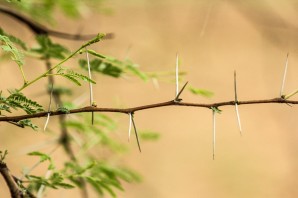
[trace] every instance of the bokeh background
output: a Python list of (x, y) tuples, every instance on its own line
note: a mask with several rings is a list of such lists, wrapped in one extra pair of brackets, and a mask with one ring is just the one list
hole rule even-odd
[[(141, 69), (148, 72), (173, 72), (175, 68), (175, 58), (177, 51), (181, 60), (181, 70), (188, 74), (181, 79), (181, 83), (188, 81), (193, 86), (209, 90), (216, 94), (211, 98), (204, 98), (185, 91), (182, 96), (185, 102), (208, 103), (233, 100), (233, 71), (237, 70), (238, 100), (264, 99), (278, 97), (287, 53), (289, 53), (289, 67), (285, 87), (285, 94), (297, 89), (298, 55), (297, 22), (298, 2), (289, 0), (280, 1), (186, 0), (131, 0), (121, 1), (111, 0), (104, 3), (113, 11), (109, 14), (86, 13), (81, 20), (69, 21), (58, 14), (59, 22), (52, 28), (63, 31), (87, 33), (110, 32), (115, 33), (115, 38), (92, 46), (92, 48), (121, 59), (127, 57), (139, 64)], [(124, 162), (139, 172), (143, 177), (143, 182), (136, 184), (124, 184), (125, 192), (119, 192), (119, 197), (128, 198), (174, 198), (187, 197), (192, 198), (203, 197), (207, 198), (220, 197), (236, 198), (291, 197), (298, 197), (297, 179), (298, 161), (297, 107), (283, 104), (239, 105), (243, 131), (243, 137), (239, 134), (234, 106), (220, 108), (224, 111), (216, 117), (217, 121), (216, 156), (212, 160), (212, 111), (207, 109), (184, 107), (166, 107), (137, 112), (135, 118), (138, 128), (158, 131), (162, 136), (157, 142), (145, 142), (141, 144), (143, 153), (139, 153), (134, 139), (130, 144), (130, 154), (126, 155)], [(107, 107), (130, 107), (165, 101), (173, 99), (175, 92), (174, 77), (159, 80), (159, 89), (151, 82), (145, 83), (135, 78), (116, 80), (98, 75), (95, 96), (98, 106)], [(48, 134), (15, 128), (5, 123), (0, 123), (1, 150), (6, 149), (10, 151), (7, 161), (12, 171), (20, 174), (23, 167), (29, 167), (35, 163), (24, 154), (36, 148), (44, 148), (45, 142), (50, 139)], [(21, 86), (22, 82), (16, 66), (1, 62), (0, 68), (1, 90)], [(1, 14), (0, 23), (6, 30), (34, 44), (32, 33), (22, 25)], [(118, 140), (126, 144), (127, 139), (128, 117), (124, 115), (108, 114), (115, 117), (119, 125), (116, 132)], [(35, 85), (25, 91), (30, 96), (36, 97), (38, 101), (46, 105), (48, 101), (45, 91), (46, 80), (39, 85)], [(25, 69), (29, 76), (34, 76), (45, 69), (30, 59)], [(46, 197), (68, 197), (70, 191), (51, 191)], [(80, 46), (81, 42), (69, 42), (58, 39), (53, 40), (65, 43), (73, 49)], [(87, 92), (87, 85), (74, 93), (73, 100)], [(1, 188), (0, 197), (7, 197), (7, 189)], [(44, 119), (36, 120), (42, 129)], [(80, 197), (77, 192), (73, 190), (71, 197)], [(59, 156), (63, 154), (62, 150), (54, 155), (59, 161)], [(0, 178), (0, 186), (6, 185)], [(83, 105), (88, 105), (87, 98)], [(55, 118), (50, 121), (55, 124)]]

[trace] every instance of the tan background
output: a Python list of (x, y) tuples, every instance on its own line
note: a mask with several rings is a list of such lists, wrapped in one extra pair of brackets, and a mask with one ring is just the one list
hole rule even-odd
[[(290, 53), (288, 74), (284, 92), (289, 93), (297, 88), (297, 58), (298, 48), (296, 34), (298, 25), (297, 20), (298, 4), (294, 1), (225, 1), (169, 0), (161, 1), (131, 0), (129, 1), (109, 1), (108, 5), (113, 11), (113, 15), (109, 16), (86, 14), (85, 19), (78, 22), (63, 22), (54, 27), (59, 30), (75, 32), (82, 28), (82, 33), (105, 32), (114, 32), (116, 36), (114, 40), (104, 42), (93, 47), (101, 52), (121, 58), (128, 57), (140, 65), (144, 71), (174, 71), (175, 55), (178, 51), (181, 59), (181, 70), (186, 71), (188, 75), (183, 78), (183, 82), (188, 81), (194, 86), (214, 91), (215, 96), (210, 99), (194, 96), (187, 92), (182, 93), (184, 101), (205, 103), (233, 100), (233, 71), (237, 70), (238, 78), (239, 100), (261, 99), (278, 97), (280, 89), (286, 54)], [(139, 154), (134, 140), (131, 144), (131, 153), (123, 160), (143, 175), (143, 182), (139, 184), (124, 184), (126, 191), (119, 193), (119, 197), (130, 198), (178, 198), (182, 197), (197, 198), (227, 197), (231, 198), (298, 197), (297, 180), (298, 163), (297, 106), (268, 104), (264, 105), (248, 105), (239, 107), (244, 133), (243, 138), (239, 135), (234, 107), (222, 107), (223, 113), (217, 116), (216, 160), (212, 160), (212, 115), (210, 110), (184, 107), (168, 107), (143, 111), (136, 114), (137, 126), (141, 129), (150, 129), (160, 132), (161, 138), (158, 142), (142, 144), (143, 152)], [(151, 82), (145, 83), (133, 78), (117, 80), (99, 76), (96, 89), (96, 100), (99, 106), (107, 107), (124, 106), (128, 107), (160, 102), (174, 98), (174, 83), (161, 82), (158, 91)], [(10, 153), (7, 161), (14, 173), (20, 173), (21, 168), (30, 166), (35, 163), (24, 154), (52, 137), (41, 132), (23, 131), (1, 122), (1, 140), (0, 149), (9, 149)], [(2, 62), (0, 68), (1, 90), (21, 86), (20, 76), (14, 64), (7, 68)], [(1, 14), (0, 24), (4, 24), (5, 29), (13, 31), (27, 39), (33, 39), (32, 34), (22, 26)], [(116, 132), (120, 142), (126, 143), (127, 137), (128, 117), (121, 115), (114, 115), (119, 122), (119, 128)], [(35, 62), (26, 65), (26, 72), (32, 77), (45, 70)], [(40, 83), (25, 91), (29, 95), (34, 96), (43, 92)], [(70, 191), (53, 191), (46, 197), (67, 197)], [(47, 105), (47, 97), (36, 97), (41, 102)], [(87, 91), (83, 89), (76, 92), (74, 99)], [(68, 46), (78, 47), (81, 43), (70, 42)], [(1, 188), (0, 197), (6, 193), (7, 189)], [(42, 128), (44, 120), (37, 120)], [(0, 186), (5, 185), (1, 178)]]

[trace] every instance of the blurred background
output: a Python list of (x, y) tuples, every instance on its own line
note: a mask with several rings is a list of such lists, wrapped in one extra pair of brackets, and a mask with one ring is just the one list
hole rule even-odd
[[(110, 10), (107, 14), (86, 12), (81, 20), (69, 21), (63, 16), (56, 14), (57, 22), (52, 29), (82, 34), (102, 32), (113, 32), (116, 38), (93, 45), (92, 49), (122, 59), (127, 57), (140, 65), (140, 69), (147, 72), (175, 72), (175, 57), (178, 52), (180, 59), (180, 69), (187, 74), (181, 78), (181, 84), (187, 81), (193, 86), (214, 92), (214, 96), (210, 98), (195, 96), (186, 90), (182, 95), (183, 102), (208, 103), (234, 100), (233, 83), (233, 71), (237, 70), (238, 100), (245, 100), (274, 98), (279, 96), (286, 56), (289, 52), (289, 67), (285, 85), (285, 93), (289, 93), (297, 89), (298, 40), (296, 36), (298, 25), (297, 16), (298, 2), (290, 0), (279, 1), (209, 0), (166, 0), (160, 1), (150, 0), (130, 0), (122, 1), (110, 0), (103, 3)], [(136, 125), (140, 129), (157, 131), (161, 137), (157, 142), (141, 142), (142, 153), (139, 152), (134, 138), (129, 144), (130, 152), (122, 161), (140, 173), (143, 179), (141, 183), (133, 184), (124, 183), (125, 191), (118, 193), (119, 197), (128, 198), (176, 198), (185, 197), (194, 198), (199, 197), (260, 198), (297, 197), (298, 145), (297, 107), (282, 104), (239, 105), (243, 133), (240, 137), (234, 106), (221, 107), (222, 113), (216, 115), (217, 129), (215, 161), (212, 157), (212, 112), (208, 109), (184, 107), (166, 107), (137, 112), (135, 116)], [(97, 83), (94, 87), (96, 103), (101, 107), (131, 107), (171, 100), (175, 94), (174, 75), (167, 79), (159, 78), (158, 86), (150, 81), (145, 83), (136, 78), (123, 78), (118, 80), (98, 75)], [(6, 149), (10, 151), (7, 162), (14, 173), (20, 174), (23, 167), (28, 167), (35, 163), (24, 154), (43, 145), (43, 141), (49, 141), (49, 135), (41, 131), (23, 130), (0, 122), (1, 150)], [(1, 90), (22, 86), (22, 79), (15, 64), (7, 67), (2, 61), (0, 67)], [(6, 31), (34, 44), (34, 35), (24, 26), (7, 16), (0, 14), (0, 24)], [(119, 125), (114, 136), (122, 143), (127, 144), (128, 117), (124, 115), (108, 114), (116, 119)], [(46, 88), (45, 80), (24, 91), (28, 95), (45, 105), (49, 102), (41, 83)], [(44, 72), (44, 67), (38, 66), (38, 62), (28, 60), (25, 69), (28, 76), (36, 76), (38, 72)], [(71, 101), (89, 92), (87, 84), (74, 92)], [(63, 43), (75, 50), (82, 43), (53, 38), (54, 41)], [(50, 191), (46, 197), (68, 196), (70, 191)], [(42, 128), (45, 119), (36, 119), (35, 122)], [(80, 196), (74, 189), (72, 197)], [(82, 105), (88, 105), (88, 97)], [(4, 191), (8, 189), (1, 188), (1, 198)], [(6, 185), (1, 178), (0, 186)], [(49, 121), (55, 123), (55, 117)], [(291, 99), (296, 100), (297, 95)]]

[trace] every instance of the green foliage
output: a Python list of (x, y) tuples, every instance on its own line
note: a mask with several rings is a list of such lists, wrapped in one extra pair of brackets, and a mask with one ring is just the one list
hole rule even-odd
[(219, 114), (223, 111), (221, 110), (217, 107), (211, 107), (211, 108), (215, 113), (219, 113)]
[(91, 149), (95, 147), (102, 150), (106, 150), (112, 152), (123, 152), (127, 149), (124, 145), (120, 144), (111, 137), (111, 132), (115, 130), (117, 126), (114, 120), (107, 116), (103, 114), (99, 113), (94, 113), (94, 123), (92, 126), (90, 114), (78, 114), (77, 117), (78, 119), (67, 120), (64, 125), (71, 130), (73, 130), (80, 135), (81, 148), (85, 150)]
[(57, 111), (60, 112), (67, 114), (69, 113), (69, 109), (65, 107), (59, 107), (58, 106)]
[(84, 167), (82, 167), (74, 163), (68, 163), (66, 164), (64, 172), (69, 175), (68, 179), (70, 179), (73, 183), (77, 183), (79, 177), (85, 180), (95, 189), (98, 194), (102, 196), (107, 193), (111, 195), (112, 197), (116, 197), (115, 189), (124, 190), (121, 184), (121, 180), (128, 182), (136, 182), (140, 181), (140, 176), (133, 171), (126, 168), (116, 167), (109, 165), (104, 162), (93, 162)]
[(22, 67), (24, 64), (24, 56), (23, 52), (14, 45), (13, 41), (10, 40), (10, 37), (6, 36), (2, 34), (0, 34), (0, 46), (4, 52), (11, 54), (11, 59), (15, 61), (19, 67)]
[(48, 36), (44, 35), (39, 35), (37, 36), (36, 37), (36, 41), (38, 42), (39, 46), (40, 47), (31, 49), (31, 51), (39, 54), (42, 55), (42, 58), (47, 58), (45, 59), (51, 58), (60, 59), (64, 59), (66, 54), (70, 53), (69, 52), (65, 47), (59, 44), (53, 43)]
[(38, 151), (36, 151), (28, 153), (29, 156), (36, 156), (40, 158), (40, 163), (47, 161), (49, 162), (48, 170), (52, 170), (56, 168), (55, 167), (54, 163), (52, 159), (49, 155)]
[[(32, 175), (26, 175), (26, 178), (30, 181), (31, 185), (35, 186), (35, 190), (37, 191), (40, 187), (42, 185), (46, 186), (44, 187), (49, 187), (54, 189), (58, 189), (60, 188), (69, 189), (73, 188), (76, 186), (64, 182), (65, 178), (61, 173), (55, 172), (47, 179), (48, 178)], [(29, 189), (32, 188), (34, 187), (29, 187)]]
[[(64, 167), (57, 169), (55, 166), (55, 159), (49, 155), (38, 151), (29, 153), (30, 156), (34, 156), (39, 158), (38, 164), (49, 164), (47, 168), (50, 177), (46, 177), (30, 174), (24, 174), (28, 180), (28, 184), (24, 189), (29, 191), (33, 189), (37, 191), (43, 186), (54, 189), (65, 188), (83, 187), (81, 181), (84, 181), (95, 189), (99, 196), (109, 195), (115, 198), (117, 190), (123, 190), (122, 182), (140, 182), (140, 175), (116, 161), (128, 150), (126, 145), (118, 142), (114, 132), (117, 128), (117, 123), (115, 119), (100, 113), (94, 112), (94, 125), (91, 124), (91, 113), (77, 115), (73, 115), (72, 119), (68, 119), (59, 127), (72, 133), (68, 141), (69, 145), (64, 142), (58, 142), (65, 147), (75, 147), (74, 142), (78, 143), (78, 147), (74, 148), (76, 160), (66, 160)], [(17, 63), (22, 73), (24, 81), (24, 85), (16, 91), (11, 91), (8, 97), (4, 97), (0, 90), (0, 113), (6, 114), (20, 109), (24, 111), (28, 114), (33, 114), (44, 111), (43, 107), (31, 98), (27, 98), (21, 91), (32, 84), (45, 77), (61, 76), (80, 86), (83, 81), (90, 83), (96, 83), (93, 80), (81, 73), (82, 69), (87, 70), (87, 60), (79, 60), (80, 71), (63, 67), (67, 61), (76, 56), (79, 52), (83, 52), (89, 46), (101, 40), (105, 34), (98, 34), (98, 36), (82, 45), (71, 53), (64, 46), (59, 43), (55, 43), (47, 36), (37, 35), (36, 40), (38, 45), (30, 49), (24, 42), (0, 29), (0, 46), (3, 51), (11, 56), (13, 60)], [(60, 9), (69, 16), (76, 17), (80, 15), (82, 8), (88, 3), (95, 3), (99, 0), (89, 0), (83, 1), (75, 0), (71, 1), (65, 0), (59, 0), (21, 1), (11, 1), (11, 6), (16, 6), (18, 11), (26, 12), (35, 20), (45, 20), (48, 22), (53, 22), (53, 10)], [(122, 61), (114, 57), (103, 55), (92, 50), (87, 51), (95, 58), (90, 62), (92, 72), (106, 75), (117, 78), (127, 75), (135, 76), (145, 81), (149, 79), (147, 73), (142, 72), (137, 65), (128, 60)], [(29, 55), (45, 63), (51, 68), (37, 77), (30, 81), (26, 81), (22, 66), (25, 64), (24, 59), (24, 55)], [(55, 84), (52, 93), (54, 97), (58, 97), (63, 94), (70, 95), (72, 91), (64, 87), (60, 87)], [(17, 122), (10, 122), (21, 127), (29, 127), (35, 130), (39, 128), (28, 119), (24, 119)], [(65, 114), (69, 113), (71, 109), (76, 107), (71, 103), (64, 103), (63, 98), (59, 98), (63, 102), (63, 106), (58, 108), (57, 111)], [(148, 140), (155, 140), (159, 138), (159, 134), (148, 131), (140, 133), (141, 138)], [(57, 59), (61, 62), (53, 66), (49, 66), (53, 59)], [(104, 152), (104, 155), (98, 155), (98, 149)], [(46, 91), (51, 92), (51, 86), (48, 86)]]
[(5, 32), (4, 31), (1, 27), (0, 30), (0, 35), (8, 37), (10, 41), (20, 46), (23, 50), (27, 50), (27, 46), (25, 42), (18, 38)]
[(108, 10), (101, 5), (102, 0), (83, 0), (85, 1), (77, 0), (40, 0), (36, 1), (6, 0), (6, 1), (11, 3), (11, 5), (17, 8), (14, 8), (25, 13), (29, 15), (34, 19), (40, 22), (46, 22), (52, 24), (54, 24), (58, 18), (56, 19), (54, 18), (54, 14), (57, 10), (63, 13), (66, 17), (76, 18), (80, 17), (83, 13), (91, 9), (95, 9), (102, 12)]
[(97, 83), (88, 77), (82, 74), (78, 73), (75, 72), (69, 69), (63, 68), (64, 67), (59, 67), (57, 73), (54, 75), (58, 75), (63, 77), (71, 81), (76, 84), (76, 85), (81, 86), (81, 83), (78, 81), (81, 80), (91, 83), (95, 84)]
[(32, 128), (33, 130), (37, 130), (38, 128), (38, 126), (34, 125), (30, 119), (23, 119), (25, 120), (21, 120), (16, 123), (19, 124), (20, 126), (27, 127), (25, 126)]
[[(120, 76), (123, 73), (129, 73), (136, 76), (145, 81), (147, 81), (149, 77), (143, 72), (138, 69), (138, 65), (133, 63), (129, 60), (121, 61), (115, 58), (110, 56), (106, 56), (102, 54), (96, 52), (92, 50), (88, 50), (88, 54), (89, 53), (98, 58), (96, 62), (94, 62), (99, 64), (97, 67), (101, 73), (101, 70), (104, 70), (104, 68), (109, 68), (110, 70), (111, 71), (107, 72), (107, 75), (110, 75), (116, 77)], [(83, 64), (85, 63), (81, 61), (80, 64), (81, 67), (85, 68), (87, 67)], [(114, 73), (116, 69), (117, 68), (118, 68), (117, 75)], [(105, 64), (101, 66), (100, 64), (104, 64), (103, 63)], [(114, 71), (112, 73), (111, 70)], [(105, 74), (106, 73), (102, 72), (103, 73)], [(99, 68), (101, 67), (102, 69)]]
[(1, 111), (1, 110), (5, 110), (7, 112), (11, 113), (11, 109), (9, 108), (18, 109), (18, 108), (24, 110), (27, 114), (31, 114), (39, 112), (44, 111), (42, 106), (36, 102), (30, 99), (25, 96), (20, 92), (14, 91), (12, 91), (10, 95), (6, 98), (2, 96), (2, 92), (0, 92), (0, 113)]
[[(111, 63), (107, 63), (102, 60), (98, 59), (93, 59), (95, 60), (90, 61), (90, 67), (91, 71), (92, 71), (104, 74), (104, 75), (108, 75), (116, 78), (120, 77), (120, 76), (123, 72), (124, 71), (120, 68), (115, 66)], [(80, 59), (79, 62), (79, 64), (83, 69), (88, 70), (88, 68), (87, 61), (84, 59)]]
[(209, 98), (213, 96), (214, 94), (213, 92), (203, 89), (193, 88), (195, 87), (189, 87), (189, 89), (191, 92), (192, 93), (196, 95), (201, 95), (201, 96)]
[(155, 141), (159, 139), (160, 138), (160, 134), (156, 132), (148, 131), (140, 131), (139, 136), (141, 139), (149, 141)]

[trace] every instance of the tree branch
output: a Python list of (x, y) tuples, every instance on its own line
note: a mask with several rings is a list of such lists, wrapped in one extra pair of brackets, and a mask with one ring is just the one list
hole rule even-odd
[[(81, 108), (73, 109), (66, 113), (58, 110), (56, 111), (51, 111), (49, 116), (53, 116), (67, 114), (73, 114), (87, 112), (109, 112), (124, 113), (126, 114), (147, 109), (157, 108), (161, 107), (170, 106), (187, 106), (192, 107), (207, 108), (211, 109), (211, 107), (231, 106), (235, 105), (235, 101), (230, 101), (214, 103), (207, 104), (201, 103), (178, 102), (174, 100), (164, 102), (129, 108), (101, 108), (92, 106), (88, 106)], [(298, 104), (298, 101), (292, 100), (288, 100), (281, 98), (274, 98), (272, 99), (254, 100), (242, 101), (238, 101), (238, 105), (258, 104), (273, 103), (296, 104)], [(14, 116), (10, 116), (0, 117), (0, 122), (6, 122), (11, 121), (16, 122), (25, 119), (30, 119), (35, 118), (46, 117), (48, 113), (48, 111), (44, 112), (42, 112), (33, 114)]]
[(10, 191), (10, 193), (12, 198), (22, 198), (23, 196), (23, 194), (21, 190), (20, 190), (13, 177), (10, 173), (8, 168), (5, 162), (0, 162), (0, 172), (6, 183)]
[[(71, 34), (63, 32), (59, 32), (54, 30), (49, 29), (46, 27), (31, 20), (26, 17), (19, 14), (10, 10), (9, 9), (2, 6), (0, 6), (0, 12), (1, 12), (15, 19), (21, 23), (25, 24), (34, 34), (41, 35), (48, 35), (60, 38), (71, 40), (80, 40), (78, 41), (84, 40), (88, 40), (95, 37), (98, 34), (79, 35), (81, 34)], [(112, 33), (107, 33), (104, 39), (110, 39), (114, 37), (114, 34)]]

